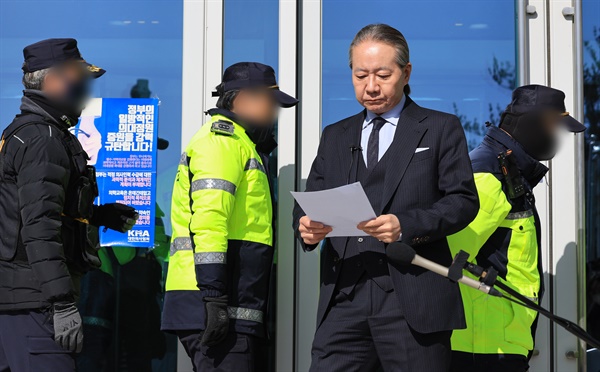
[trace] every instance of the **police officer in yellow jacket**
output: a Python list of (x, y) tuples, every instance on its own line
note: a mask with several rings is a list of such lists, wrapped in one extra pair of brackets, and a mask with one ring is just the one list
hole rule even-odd
[[(467, 228), (448, 238), (452, 253), (456, 254), (461, 249), (467, 251), (477, 264), (486, 268), (492, 267), (498, 271), (500, 278), (521, 294), (535, 301), (540, 301), (543, 291), (541, 256), (540, 249), (540, 223), (532, 190), (543, 178), (548, 170), (540, 161), (553, 159), (557, 149), (558, 130), (563, 127), (572, 132), (581, 132), (586, 128), (566, 112), (564, 102), (565, 95), (562, 91), (539, 85), (528, 85), (516, 89), (512, 95), (512, 100), (502, 115), (499, 128), (491, 125), (482, 143), (470, 155), (480, 202), (480, 209), (476, 218)], [(489, 296), (466, 287), (461, 287), (468, 329), (455, 331), (452, 337), (453, 358), (451, 371), (455, 372), (496, 371), (520, 372), (529, 370), (528, 362), (534, 343), (537, 313), (503, 299)]]
[(211, 118), (191, 140), (182, 156), (174, 186), (171, 211), (173, 231), (162, 324), (162, 329), (176, 332), (192, 361), (195, 371), (252, 371), (257, 337), (265, 337), (265, 314), (271, 266), (273, 262), (273, 191), (268, 169), (268, 157), (277, 145), (272, 134), (279, 107), (291, 107), (297, 104), (297, 100), (278, 89), (273, 68), (259, 63), (244, 62), (235, 64), (225, 70), (222, 82), (217, 88), (217, 108), (209, 111)]

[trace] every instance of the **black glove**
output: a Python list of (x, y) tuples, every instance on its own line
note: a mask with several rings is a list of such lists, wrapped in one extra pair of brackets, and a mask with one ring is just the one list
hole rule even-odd
[(104, 226), (107, 228), (124, 233), (125, 232), (132, 229), (139, 217), (139, 215), (134, 208), (120, 203), (110, 203), (101, 205), (95, 208), (93, 215), (90, 222), (93, 226)]
[(82, 320), (78, 310), (74, 303), (70, 302), (58, 302), (53, 305), (53, 316), (54, 338), (57, 343), (65, 350), (78, 353), (81, 352), (83, 345), (83, 337)]
[(219, 297), (205, 297), (204, 300), (206, 307), (206, 327), (201, 339), (202, 345), (209, 346), (213, 346), (218, 344), (224, 340), (227, 336), (229, 327), (229, 320), (227, 308), (228, 298), (227, 294)]

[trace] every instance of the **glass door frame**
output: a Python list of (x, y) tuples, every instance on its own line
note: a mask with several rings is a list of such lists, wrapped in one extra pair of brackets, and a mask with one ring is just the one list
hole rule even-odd
[[(279, 0), (279, 82), (283, 90), (296, 93), (301, 102), (297, 108), (282, 111), (279, 123), (279, 153), (278, 166), (280, 203), (278, 228), (277, 335), (277, 371), (305, 371), (310, 363), (310, 349), (315, 328), (319, 286), (319, 253), (303, 253), (295, 240), (291, 226), (291, 213), (293, 201), (289, 192), (303, 189), (318, 146), (321, 130), (321, 72), (322, 0)], [(546, 273), (546, 294), (543, 305), (564, 317), (577, 320), (585, 327), (585, 263), (583, 197), (583, 135), (565, 135), (563, 146), (557, 157), (547, 164), (551, 169), (546, 185), (539, 185), (535, 192), (543, 227), (543, 248), (542, 259)], [(552, 86), (565, 91), (567, 108), (576, 118), (583, 119), (581, 72), (582, 67), (581, 0), (516, 0), (518, 19), (519, 60), (520, 84), (534, 83)], [(219, 82), (222, 69), (223, 33), (223, 0), (184, 0), (182, 136), (182, 149), (204, 120), (203, 112), (216, 102), (209, 94)], [(537, 335), (536, 355), (532, 361), (532, 371), (564, 370), (585, 370), (585, 348), (575, 338), (540, 318)], [(190, 363), (184, 351), (180, 350), (180, 370)], [(569, 15), (570, 7), (575, 10), (574, 17)], [(558, 273), (560, 280), (554, 278)]]
[[(543, 305), (568, 318), (577, 320), (585, 327), (585, 248), (583, 244), (583, 153), (582, 135), (565, 135), (563, 149), (548, 165), (551, 169), (547, 185), (535, 188), (543, 227), (542, 236), (542, 260), (545, 268), (546, 294)], [(581, 40), (580, 1), (516, 0), (519, 76), (521, 85), (534, 83), (549, 85), (565, 91), (567, 97), (567, 108), (580, 120), (583, 115), (581, 76)], [(315, 33), (321, 30), (322, 0), (303, 2), (296, 10), (299, 22), (295, 31), (280, 34), (280, 44), (295, 38), (299, 40), (298, 79), (301, 83), (299, 94), (302, 103), (297, 123), (298, 171), (296, 186), (301, 190), (316, 152), (321, 125), (320, 76), (320, 66), (314, 66), (315, 61), (321, 62), (321, 36)], [(296, 279), (294, 286), (295, 309), (290, 317), (279, 313), (279, 323), (289, 321), (296, 324), (291, 358), (289, 352), (278, 354), (278, 366), (291, 366), (300, 371), (305, 370), (310, 362), (310, 346), (315, 327), (314, 318), (302, 322), (301, 314), (311, 314), (309, 305), (316, 309), (318, 294), (318, 257), (312, 257), (296, 248), (295, 261), (292, 265)], [(548, 320), (540, 318), (537, 335), (536, 356), (532, 361), (532, 370), (585, 370), (585, 349), (574, 337), (550, 324)], [(283, 23), (293, 15), (291, 10), (279, 19)], [(575, 8), (575, 17), (565, 16), (563, 10), (568, 14), (571, 7)], [(553, 277), (558, 273), (560, 282)], [(292, 3), (285, 0), (279, 4)], [(297, 38), (298, 29), (302, 37)], [(552, 178), (553, 173), (561, 176)]]
[[(545, 273), (546, 293), (542, 305), (553, 312), (579, 323), (584, 328), (586, 324), (585, 291), (586, 276), (585, 251), (584, 190), (585, 184), (584, 175), (583, 136), (564, 133), (562, 146), (556, 157), (547, 163), (550, 170), (543, 185), (536, 187), (535, 194), (542, 225), (542, 257)], [(520, 14), (525, 15), (524, 37), (527, 43), (522, 60), (527, 62), (527, 78), (519, 82), (523, 84), (543, 84), (562, 90), (566, 95), (565, 102), (568, 110), (574, 117), (583, 122), (582, 53), (581, 0), (530, 0), (518, 2)], [(531, 371), (566, 370), (586, 370), (585, 345), (562, 329), (550, 323), (547, 319), (540, 317), (537, 335), (536, 355), (532, 360)]]
[[(183, 55), (182, 78), (182, 99), (181, 152), (185, 149), (189, 141), (205, 121), (204, 112), (215, 105), (216, 99), (212, 97), (211, 93), (216, 85), (220, 83), (222, 71), (223, 31), (223, 0), (184, 0), (183, 13)], [(178, 342), (177, 363), (177, 371), (192, 371), (192, 364), (182, 345)]]

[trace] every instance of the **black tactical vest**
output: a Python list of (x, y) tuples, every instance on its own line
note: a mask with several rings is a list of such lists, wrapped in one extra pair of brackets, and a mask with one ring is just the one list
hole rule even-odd
[(20, 233), (21, 226), (20, 209), (17, 192), (17, 175), (13, 170), (7, 169), (6, 154), (9, 143), (15, 140), (14, 136), (26, 126), (35, 125), (54, 128), (53, 132), (60, 138), (71, 161), (70, 177), (67, 189), (65, 193), (65, 202), (62, 215), (62, 233), (63, 247), (69, 270), (75, 273), (84, 273), (93, 267), (100, 267), (100, 261), (97, 254), (99, 247), (98, 228), (89, 224), (93, 211), (93, 203), (98, 194), (95, 172), (95, 167), (87, 165), (88, 157), (77, 138), (66, 129), (40, 115), (34, 114), (18, 115), (13, 122), (4, 130), (0, 144), (0, 206), (2, 217), (0, 221), (0, 260), (7, 261), (26, 261), (26, 256)]

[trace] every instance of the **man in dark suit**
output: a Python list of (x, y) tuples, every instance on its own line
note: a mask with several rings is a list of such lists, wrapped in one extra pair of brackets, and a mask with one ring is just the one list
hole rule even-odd
[(479, 206), (464, 134), (458, 119), (452, 115), (421, 108), (408, 97), (411, 68), (406, 40), (398, 30), (386, 25), (367, 25), (357, 34), (350, 47), (350, 64), (357, 101), (367, 110), (325, 128), (307, 183), (307, 191), (324, 190), (360, 181), (378, 217), (357, 226), (370, 236), (326, 238), (331, 228), (312, 220), (296, 205), (294, 212), (294, 227), (304, 249), (308, 251), (315, 249), (321, 240), (326, 239), (322, 249), (321, 285), (316, 334), (313, 342), (311, 371), (372, 371), (382, 367), (386, 372), (448, 371), (451, 353), (450, 342), (451, 330), (465, 327), (464, 315), (458, 286), (438, 275), (415, 266), (397, 266), (386, 259), (385, 251), (388, 243), (400, 240), (415, 247), (419, 255), (448, 267), (453, 260), (445, 237), (462, 229), (474, 219)]

